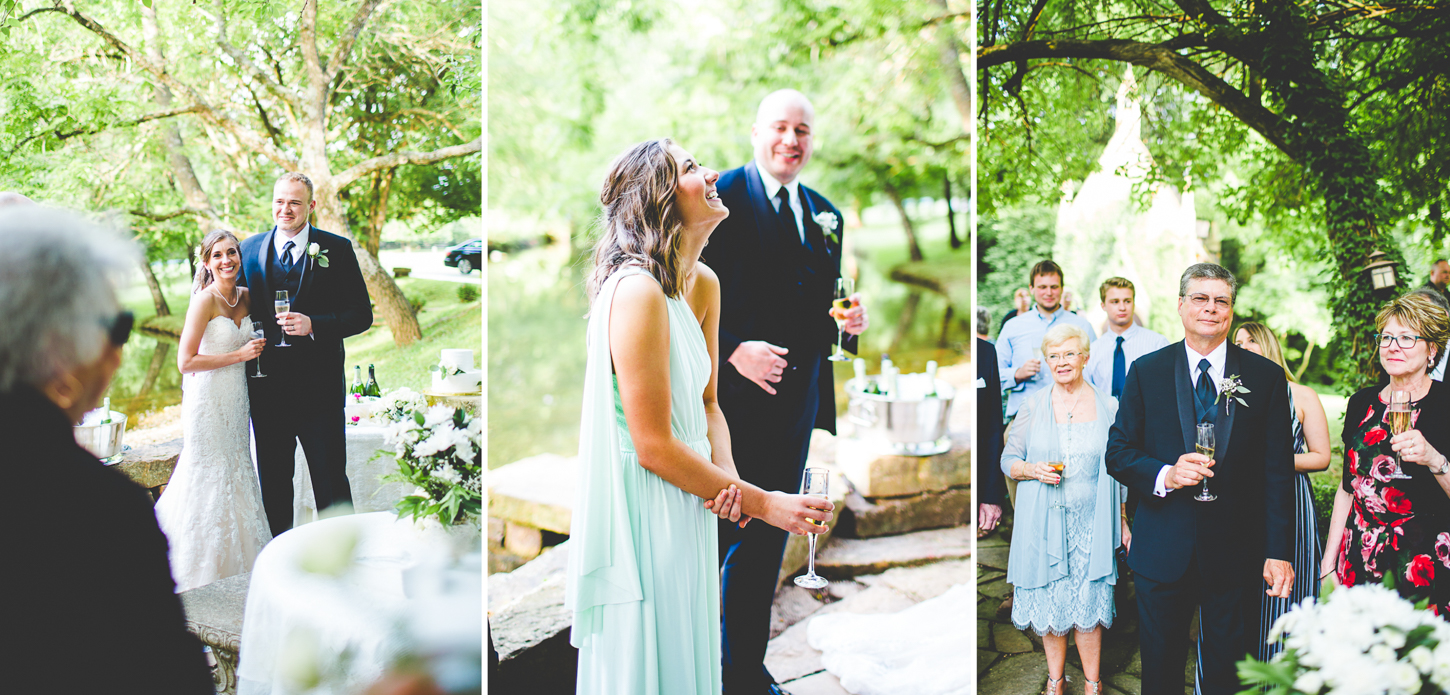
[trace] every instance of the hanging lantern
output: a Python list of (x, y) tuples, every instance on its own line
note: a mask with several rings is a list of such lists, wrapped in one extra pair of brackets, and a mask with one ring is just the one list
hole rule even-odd
[(1369, 262), (1364, 269), (1369, 274), (1372, 286), (1377, 291), (1394, 287), (1398, 284), (1395, 270), (1396, 262), (1388, 258), (1382, 250), (1376, 250), (1369, 257)]

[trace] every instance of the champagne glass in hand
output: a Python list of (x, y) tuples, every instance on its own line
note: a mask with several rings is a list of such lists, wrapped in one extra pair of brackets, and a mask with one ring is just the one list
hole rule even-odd
[(1059, 476), (1053, 495), (1054, 502), (1051, 506), (1052, 509), (1066, 509), (1065, 498), (1065, 494), (1063, 491), (1064, 473), (1067, 461), (1067, 457), (1063, 455), (1057, 455), (1054, 459), (1047, 462), (1048, 466)]
[(838, 327), (838, 340), (833, 354), (827, 358), (831, 361), (846, 361), (851, 359), (843, 350), (844, 327), (847, 322), (845, 312), (854, 307), (854, 303), (851, 297), (854, 291), (854, 279), (842, 277), (836, 279), (832, 315)]
[[(1212, 460), (1215, 453), (1215, 442), (1214, 425), (1210, 423), (1197, 424), (1197, 432), (1196, 453), (1206, 456)], [(1211, 494), (1208, 488), (1207, 477), (1204, 478), (1200, 494), (1193, 498), (1199, 501), (1211, 501), (1216, 500), (1216, 496)]]
[[(262, 325), (254, 321), (251, 325), (250, 335), (251, 339), (256, 340), (260, 339), (265, 341), (265, 334)], [(263, 378), (267, 376), (262, 371), (260, 364), (260, 353), (257, 358), (257, 368), (256, 373), (252, 375), (255, 378)]]
[[(801, 492), (804, 495), (823, 498), (827, 498), (829, 473), (827, 469), (816, 467), (809, 467), (805, 469)], [(817, 533), (808, 534), (809, 551), (808, 574), (796, 577), (794, 581), (796, 585), (809, 589), (821, 589), (828, 585), (828, 581), (814, 573), (814, 559)], [(822, 526), (826, 523), (813, 519), (807, 519), (811, 523)]]
[[(1392, 434), (1399, 435), (1410, 430), (1413, 417), (1413, 410), (1410, 403), (1410, 393), (1406, 391), (1392, 391), (1391, 400), (1387, 408), (1385, 416)], [(1393, 479), (1410, 479), (1410, 475), (1403, 472), (1401, 453), (1395, 452), (1395, 466), (1389, 477)]]
[[(275, 295), (274, 308), (274, 312), (278, 315), (290, 312), (290, 301), (288, 292), (285, 290), (278, 290)], [(285, 326), (282, 329), (282, 338), (277, 347), (291, 347), (286, 341), (286, 335)]]

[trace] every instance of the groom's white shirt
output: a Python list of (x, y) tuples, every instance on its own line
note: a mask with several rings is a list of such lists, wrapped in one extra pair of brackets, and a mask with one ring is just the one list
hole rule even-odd
[[(274, 225), (273, 243), (278, 259), (282, 257), (286, 243), (290, 241), (294, 242), (294, 246), (288, 253), (291, 257), (293, 265), (301, 259), (307, 248), (310, 236), (310, 223), (304, 223), (303, 228), (294, 236), (289, 238)], [(315, 340), (315, 333), (309, 333), (308, 337)]]
[[(1208, 374), (1217, 390), (1217, 385), (1224, 376), (1228, 341), (1226, 339), (1207, 355), (1200, 354), (1191, 348), (1185, 339), (1184, 344), (1188, 363), (1190, 368), (1190, 382), (1196, 385), (1199, 371), (1198, 365), (1201, 360), (1207, 359), (1209, 363)], [(1164, 466), (1160, 471), (1155, 484), (1155, 496), (1164, 497), (1170, 492), (1166, 486), (1166, 476), (1171, 466)]]
[(295, 242), (294, 248), (290, 250), (291, 262), (294, 264), (300, 260), (306, 251), (309, 242), (310, 232), (310, 223), (305, 223), (302, 229), (293, 237), (289, 238), (276, 227), (273, 228), (277, 233), (273, 235), (274, 249), (279, 260), (282, 256), (284, 247), (289, 240)]

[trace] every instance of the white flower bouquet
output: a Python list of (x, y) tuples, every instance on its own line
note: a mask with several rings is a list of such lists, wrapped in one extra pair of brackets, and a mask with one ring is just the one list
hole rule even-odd
[(398, 471), (383, 478), (387, 480), (414, 484), (415, 493), (401, 499), (396, 506), (400, 518), (408, 515), (417, 521), (433, 515), (445, 526), (466, 523), (482, 515), (482, 420), (461, 409), (439, 406), (429, 407), (421, 396), (406, 389), (398, 389), (383, 396), (376, 404), (376, 417), (389, 421), (386, 436), (398, 464)]
[(1380, 585), (1362, 585), (1336, 590), (1325, 602), (1317, 604), (1311, 596), (1278, 619), (1270, 632), (1271, 641), (1284, 637), (1285, 649), (1267, 663), (1251, 658), (1238, 663), (1241, 681), (1255, 686), (1240, 693), (1258, 693), (1263, 685), (1271, 695), (1429, 695), (1450, 692), (1450, 623), (1400, 597), (1395, 591)]

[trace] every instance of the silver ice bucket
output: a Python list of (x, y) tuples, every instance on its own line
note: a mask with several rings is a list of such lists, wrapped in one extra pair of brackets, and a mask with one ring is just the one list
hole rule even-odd
[(894, 452), (907, 455), (924, 456), (945, 453), (951, 449), (952, 441), (948, 431), (948, 421), (955, 392), (952, 385), (940, 379), (935, 380), (935, 395), (927, 395), (923, 384), (912, 384), (920, 387), (913, 394), (907, 383), (913, 377), (925, 382), (924, 375), (903, 375), (898, 378), (898, 395), (878, 395), (863, 392), (870, 382), (879, 382), (879, 376), (867, 376), (864, 381), (852, 378), (845, 386), (849, 401), (846, 418), (857, 426), (857, 437), (864, 440), (873, 439), (887, 443)]
[(90, 424), (86, 422), (74, 426), (74, 435), (77, 442), (105, 464), (110, 465), (120, 461), (123, 449), (123, 437), (127, 422), (126, 414), (116, 411), (110, 411), (111, 422), (107, 423), (94, 422)]

